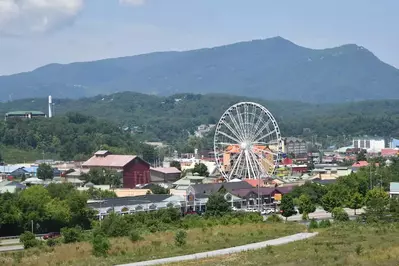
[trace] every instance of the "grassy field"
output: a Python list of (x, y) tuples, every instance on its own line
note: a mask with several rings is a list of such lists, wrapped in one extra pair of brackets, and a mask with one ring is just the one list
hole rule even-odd
[(313, 265), (350, 265), (373, 266), (382, 265), (390, 266), (399, 265), (399, 225), (373, 226), (367, 226), (351, 224), (347, 225), (336, 225), (328, 229), (319, 230), (319, 235), (314, 238), (281, 246), (269, 247), (255, 251), (245, 252), (227, 256), (211, 258), (204, 260), (170, 264), (176, 266), (191, 266), (206, 265), (212, 266), (271, 265), (282, 265), (287, 266), (302, 265), (306, 266)]
[[(11, 164), (15, 163), (34, 162), (34, 161), (43, 159), (43, 154), (41, 151), (35, 150), (23, 150), (12, 147), (2, 146), (0, 144), (0, 153), (2, 156), (5, 163)], [(45, 159), (58, 159), (58, 156), (54, 154), (49, 154), (45, 153), (44, 155)]]
[(209, 227), (187, 230), (187, 244), (183, 247), (177, 247), (174, 243), (174, 232), (168, 232), (156, 233), (143, 236), (143, 240), (136, 242), (132, 242), (127, 238), (116, 238), (111, 240), (112, 246), (107, 258), (97, 258), (91, 255), (91, 245), (87, 243), (66, 244), (54, 247), (44, 247), (27, 250), (20, 252), (0, 254), (0, 265), (29, 265), (33, 266), (60, 265), (80, 265), (84, 266), (111, 265), (182, 255), (228, 247), (263, 241), (297, 233), (306, 230), (303, 226), (294, 223), (284, 224), (259, 223), (255, 224), (249, 224)]

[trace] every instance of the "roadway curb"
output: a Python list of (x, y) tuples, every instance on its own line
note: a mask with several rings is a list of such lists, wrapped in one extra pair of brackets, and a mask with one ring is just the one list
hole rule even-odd
[(281, 245), (293, 242), (310, 238), (316, 236), (318, 232), (312, 233), (300, 233), (293, 235), (288, 236), (262, 242), (255, 243), (223, 249), (205, 252), (188, 255), (160, 259), (133, 263), (117, 265), (118, 266), (138, 266), (157, 265), (190, 260), (194, 260), (212, 257), (227, 255), (240, 252), (259, 249), (264, 248), (268, 246), (274, 246)]

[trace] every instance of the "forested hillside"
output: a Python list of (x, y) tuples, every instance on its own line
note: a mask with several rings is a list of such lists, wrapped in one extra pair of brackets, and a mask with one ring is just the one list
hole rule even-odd
[(332, 48), (316, 50), (302, 47), (280, 37), (237, 43), (213, 48), (179, 52), (161, 52), (135, 56), (69, 64), (65, 65), (53, 64), (42, 67), (30, 72), (0, 77), (0, 100), (40, 97), (51, 95), (58, 98), (77, 98), (126, 91), (132, 91), (160, 95), (172, 95), (178, 93), (225, 93), (273, 100), (282, 99), (321, 103), (396, 98), (399, 87), (399, 70), (381, 61), (364, 47), (353, 44)]
[(52, 118), (52, 119), (41, 118), (29, 120), (11, 119), (5, 122), (0, 122), (0, 157), (3, 152), (4, 156), (13, 161), (22, 161), (31, 159), (31, 157), (25, 158), (21, 154), (19, 158), (12, 158), (10, 153), (16, 152), (9, 148), (11, 147), (18, 150), (35, 152), (37, 158), (38, 153), (43, 153), (43, 157), (48, 158), (68, 160), (73, 160), (86, 159), (92, 155), (94, 151), (101, 149), (108, 149), (117, 153), (121, 153), (140, 154), (149, 160), (153, 159), (149, 153), (154, 153), (153, 148), (144, 144), (132, 137), (130, 133), (124, 131), (115, 124), (109, 121), (101, 120), (88, 116), (77, 113), (67, 113), (66, 115)]
[[(399, 101), (395, 100), (377, 101), (368, 101), (344, 104), (319, 105), (296, 102), (270, 101), (236, 96), (211, 94), (207, 95), (181, 94), (168, 97), (160, 97), (136, 93), (127, 92), (104, 96), (99, 96), (78, 100), (55, 100), (55, 121), (62, 119), (57, 117), (71, 111), (111, 121), (122, 128), (143, 132), (138, 135), (149, 141), (165, 141), (170, 143), (187, 138), (189, 132), (193, 133), (197, 126), (201, 124), (216, 123), (225, 110), (230, 106), (241, 101), (255, 101), (265, 106), (272, 112), (280, 126), (283, 136), (303, 136), (305, 127), (308, 135), (328, 136), (340, 136), (375, 135), (383, 137), (388, 136), (399, 136)], [(0, 115), (12, 110), (37, 110), (47, 112), (46, 99), (29, 99), (0, 104)], [(47, 123), (52, 123), (50, 119)]]

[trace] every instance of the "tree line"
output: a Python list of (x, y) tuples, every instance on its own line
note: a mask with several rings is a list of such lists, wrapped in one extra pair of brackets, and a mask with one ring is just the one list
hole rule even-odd
[[(112, 126), (107, 122), (97, 122), (103, 123), (104, 127), (93, 125), (102, 137), (96, 136), (95, 145), (107, 144), (113, 147), (123, 147), (117, 138), (113, 141), (107, 138), (120, 134), (118, 128), (122, 128), (135, 133), (135, 138), (144, 139), (150, 141), (162, 141), (172, 145), (180, 150), (186, 150), (187, 146), (201, 146), (212, 147), (211, 143), (207, 139), (202, 143), (192, 143), (199, 140), (187, 142), (187, 138), (192, 135), (198, 126), (202, 124), (216, 124), (224, 111), (235, 103), (243, 101), (252, 101), (262, 104), (273, 113), (281, 129), (283, 136), (291, 136), (308, 137), (317, 135), (319, 141), (325, 140), (326, 144), (332, 141), (343, 143), (354, 136), (364, 135), (386, 137), (392, 137), (399, 136), (399, 109), (398, 101), (369, 101), (352, 103), (319, 105), (296, 102), (274, 101), (267, 101), (245, 97), (215, 94), (202, 95), (192, 94), (178, 94), (167, 97), (161, 97), (130, 92), (125, 92), (104, 96), (98, 96), (87, 99), (75, 100), (61, 99), (57, 101), (58, 114), (76, 122), (84, 122), (80, 127), (82, 132), (87, 131), (87, 118), (79, 119), (83, 116), (72, 112), (83, 112), (89, 116), (116, 122)], [(57, 134), (53, 144), (57, 144), (59, 139), (63, 145), (66, 139), (79, 154), (90, 148), (92, 142), (85, 140), (94, 138), (89, 134), (74, 134), (77, 130), (76, 125), (60, 126), (58, 130), (67, 130), (71, 138), (64, 138)], [(25, 141), (19, 135), (19, 128), (13, 127), (16, 131), (7, 134), (0, 142), (27, 148), (37, 144), (46, 147), (54, 141), (51, 137), (44, 142), (40, 139), (45, 131), (39, 131), (37, 135), (33, 134)], [(19, 100), (18, 108), (36, 109), (44, 111), (45, 105), (37, 99), (37, 106), (30, 100)], [(13, 108), (13, 103), (0, 105), (0, 112), (4, 113)], [(82, 147), (73, 143), (90, 143)], [(29, 125), (34, 132), (41, 130)], [(13, 133), (17, 133), (17, 140), (13, 140)], [(62, 118), (55, 117), (51, 120), (57, 120)], [(60, 145), (51, 145), (55, 148)]]
[(140, 155), (146, 160), (153, 162), (157, 156), (155, 149), (151, 146), (138, 139), (133, 137), (131, 133), (124, 130), (116, 124), (112, 122), (98, 119), (94, 117), (77, 113), (68, 113), (63, 116), (54, 117), (50, 119), (40, 118), (27, 120), (15, 118), (0, 122), (0, 146), (7, 147), (14, 147), (23, 150), (30, 150), (37, 151), (44, 154), (51, 154), (63, 160), (79, 160), (86, 159), (92, 155), (96, 150), (105, 149), (117, 154), (135, 154)]

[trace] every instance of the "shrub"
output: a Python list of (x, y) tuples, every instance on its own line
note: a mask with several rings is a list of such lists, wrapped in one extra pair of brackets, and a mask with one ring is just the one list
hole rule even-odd
[(139, 232), (135, 230), (131, 230), (129, 234), (129, 239), (133, 242), (135, 242), (141, 240), (142, 238)]
[(331, 226), (331, 224), (330, 220), (322, 220), (319, 224), (319, 228), (326, 228)]
[(309, 229), (315, 229), (319, 227), (319, 226), (318, 222), (314, 219), (311, 219), (309, 225)]
[(70, 228), (63, 228), (61, 229), (61, 233), (63, 237), (64, 241), (64, 243), (73, 243), (77, 242), (82, 241), (83, 235), (82, 229), (81, 228), (77, 226), (78, 227)]
[(273, 254), (274, 252), (272, 246), (268, 245), (267, 247), (266, 245), (265, 252), (268, 254)]
[(179, 230), (179, 232), (178, 230), (175, 236), (175, 245), (178, 246), (184, 246), (186, 243), (187, 236), (187, 232), (183, 230)]
[(343, 208), (337, 207), (338, 208), (334, 208), (332, 212), (332, 217), (333, 215), (334, 220), (339, 221), (348, 221), (349, 219), (349, 215), (347, 214)]
[(93, 236), (92, 243), (92, 251), (93, 255), (97, 257), (104, 256), (104, 257), (107, 256), (107, 252), (108, 252), (111, 246), (108, 238), (103, 234), (96, 234)]
[(47, 246), (49, 247), (53, 247), (59, 244), (60, 242), (60, 238), (56, 239), (52, 238), (53, 239), (48, 239), (46, 242)]
[(279, 223), (283, 221), (283, 219), (279, 216), (277, 214), (274, 214), (270, 215), (267, 219), (268, 223), (269, 222)]
[(355, 251), (357, 255), (361, 255), (361, 254), (363, 250), (363, 248), (361, 244), (358, 244), (355, 249)]
[(37, 237), (31, 232), (27, 231), (20, 235), (20, 241), (23, 245), (25, 249), (27, 249), (39, 246), (41, 245), (41, 241), (35, 238)]
[(128, 236), (131, 227), (127, 220), (124, 216), (118, 215), (114, 213), (112, 213), (106, 217), (103, 221), (100, 228), (100, 231), (109, 237), (117, 237)]

